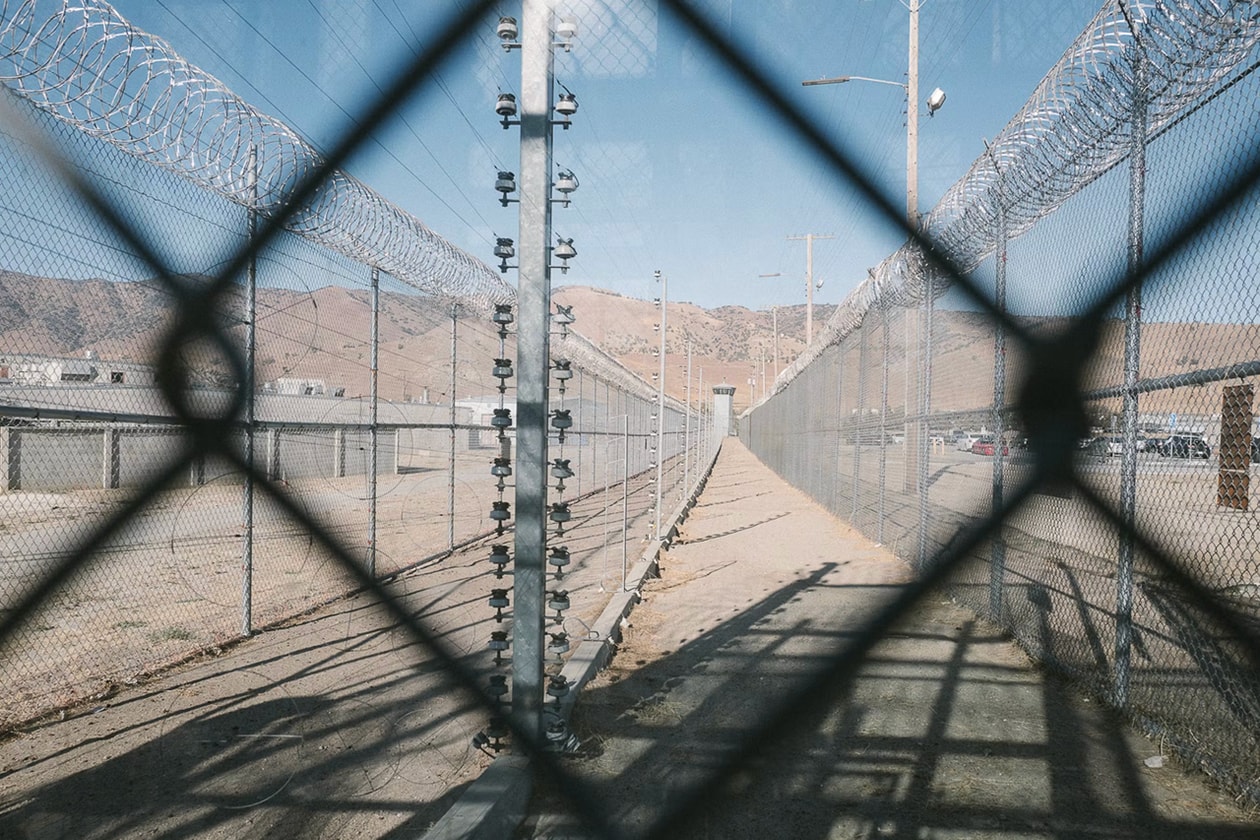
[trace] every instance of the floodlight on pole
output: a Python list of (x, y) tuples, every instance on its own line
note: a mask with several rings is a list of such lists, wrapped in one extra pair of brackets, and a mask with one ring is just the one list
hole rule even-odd
[[(883, 79), (852, 75), (829, 77), (802, 81), (803, 86), (838, 84), (857, 81), (895, 86), (905, 90), (907, 103), (907, 126), (906, 217), (908, 226), (915, 231), (919, 231), (918, 196), (918, 88), (919, 16), (922, 0), (908, 0), (907, 7), (910, 13), (909, 38), (909, 54), (907, 79), (905, 83)], [(946, 93), (939, 87), (933, 90), (926, 103), (929, 117), (941, 108), (946, 100)]]

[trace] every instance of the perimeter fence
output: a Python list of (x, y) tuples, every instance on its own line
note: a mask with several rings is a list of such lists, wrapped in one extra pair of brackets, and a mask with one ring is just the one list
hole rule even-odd
[(840, 308), (811, 352), (780, 377), (772, 396), (739, 419), (739, 434), (766, 464), (934, 581), (945, 578), (956, 599), (1009, 630), (1035, 658), (1078, 681), (1251, 800), (1260, 802), (1260, 677), (1256, 669), (1260, 603), (1255, 477), (1260, 459), (1254, 397), (1260, 366), (1260, 294), (1255, 257), (1260, 221), (1256, 208), (1258, 60), (1254, 11), (1248, 4), (1108, 3), (970, 171), (924, 220), (922, 237), (886, 259)]
[[(511, 544), (515, 435), (515, 290), (490, 269), (328, 164), (283, 125), (258, 113), (156, 39), (131, 27), (103, 2), (79, 5), (5, 3), (1, 21), (5, 127), (0, 133), (0, 178), (4, 180), (0, 331), (0, 543), (5, 687), (0, 731), (115, 691), (153, 672), (397, 575), (439, 569), (454, 552), (475, 545), (486, 603), (460, 612), (476, 642), (463, 642), (489, 666), (501, 628), (502, 568), (491, 545)], [(551, 517), (571, 555), (569, 615), (589, 625), (624, 580), (625, 563), (655, 534), (657, 506), (673, 511), (702, 473), (702, 455), (716, 445), (706, 410), (672, 400), (604, 354), (558, 318), (552, 339), (551, 412), (569, 422), (552, 430)], [(315, 198), (280, 223), (295, 183), (321, 183)], [(145, 103), (135, 92), (146, 85), (184, 97)], [(82, 96), (91, 87), (113, 90), (114, 96)]]
[[(512, 297), (494, 273), (340, 173), (337, 167), (452, 50), (490, 21), (491, 2), (468, 3), (326, 160), (98, 3), (31, 2), (4, 4), (4, 178), (21, 185), (5, 201), (5, 266), (27, 286), (40, 276), (104, 277), (84, 302), (59, 291), (58, 320), (98, 357), (70, 359), (15, 322), (5, 332), (10, 369), (58, 371), (50, 386), (4, 385), (10, 489), (0, 500), (16, 526), (2, 533), (13, 569), (0, 626), (8, 686), (48, 674), (40, 660), (95, 638), (135, 631), (162, 655), (132, 654), (129, 664), (75, 674), (56, 690), (69, 699), (356, 586), (371, 591), (412, 638), (493, 712), (502, 701), (425, 620), (400, 609), (379, 577), (418, 567), (489, 530), (507, 501), (491, 468), (502, 455), (510, 347), (491, 320)], [(914, 601), (947, 579), (961, 598), (1008, 624), (1028, 647), (1166, 733), (1254, 798), (1257, 719), (1254, 523), (1236, 508), (1250, 498), (1239, 454), (1250, 447), (1256, 290), (1249, 274), (1256, 170), (1250, 69), (1260, 29), (1248, 2), (1111, 2), (975, 170), (839, 310), (824, 334), (738, 427), (750, 447), (778, 472), (912, 562), (921, 576), (829, 661), (818, 680), (853, 680), (864, 657)], [(665, 477), (655, 487), (681, 499), (717, 440), (687, 406), (656, 406), (653, 391), (573, 335), (567, 353), (577, 380), (552, 377), (552, 398), (573, 406), (554, 443), (576, 468), (558, 482), (552, 506), (585, 497), (630, 519), (649, 519), (653, 457)], [(689, 1), (660, 4), (834, 172), (864, 189), (875, 213), (894, 220), (893, 204)], [(808, 685), (746, 730), (705, 781), (672, 797), (647, 833), (668, 838), (703, 814), (710, 797), (758, 761), (760, 746), (788, 734), (818, 698)], [(621, 837), (588, 789), (522, 725), (514, 735), (594, 832)], [(646, 50), (641, 6), (594, 2), (609, 50)], [(993, 435), (988, 458), (947, 448), (952, 430)], [(552, 521), (589, 527), (594, 558), (624, 534), (563, 513)], [(1093, 419), (1109, 431), (1113, 413), (1120, 442), (1078, 455)], [(487, 396), (490, 423), (451, 400), (434, 407), (439, 391)], [(154, 325), (141, 352), (127, 350), (129, 318)], [(1229, 457), (1200, 463), (1192, 432)], [(590, 592), (616, 567), (588, 559)], [(1161, 439), (1166, 458), (1138, 448), (1143, 428)], [(31, 493), (22, 484), (53, 473), (62, 484)], [(270, 319), (277, 349), (262, 350)], [(950, 288), (971, 308), (951, 308)], [(1212, 270), (1213, 284), (1185, 279)], [(94, 489), (66, 487), (72, 474)]]

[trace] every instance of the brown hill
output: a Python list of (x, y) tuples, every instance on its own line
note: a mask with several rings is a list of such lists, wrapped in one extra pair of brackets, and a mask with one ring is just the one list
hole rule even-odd
[[(145, 361), (159, 344), (171, 322), (171, 300), (158, 283), (55, 279), (0, 271), (0, 354), (28, 353), (77, 357), (90, 349), (103, 358)], [(327, 286), (311, 292), (267, 288), (258, 290), (258, 382), (286, 377), (321, 380), (352, 395), (369, 393), (370, 303), (367, 289)], [(680, 399), (685, 395), (687, 348), (691, 346), (693, 397), (699, 401), (701, 381), (707, 396), (718, 382), (735, 385), (737, 410), (761, 394), (763, 368), (769, 385), (775, 376), (774, 314), (733, 305), (707, 310), (688, 302), (670, 303), (666, 336), (666, 382), (668, 394)], [(381, 291), (380, 348), (380, 392), (383, 399), (444, 401), (450, 386), (451, 322), (449, 304), (398, 289)], [(658, 368), (659, 308), (657, 304), (587, 287), (562, 287), (555, 292), (556, 302), (573, 307), (578, 331), (650, 382)], [(936, 311), (933, 406), (942, 412), (987, 406), (992, 397), (993, 344), (991, 323), (977, 312)], [(1176, 323), (1143, 325), (1142, 376), (1169, 376), (1231, 363), (1260, 345), (1260, 325)], [(498, 339), (485, 313), (460, 311), (457, 326), (456, 393), (460, 397), (490, 393), (496, 385), (484, 360), (498, 356)], [(1158, 391), (1142, 396), (1143, 411), (1206, 413), (1219, 408), (1219, 386)], [(1087, 388), (1120, 382), (1123, 356), (1123, 325), (1110, 322), (1087, 381)], [(779, 366), (784, 367), (804, 349), (804, 306), (777, 309)], [(891, 321), (895, 341), (889, 359), (889, 391), (894, 405), (904, 393), (904, 359), (897, 343), (903, 320), (896, 314)], [(867, 406), (878, 401), (880, 351), (876, 329), (868, 353)], [(222, 377), (225, 366), (211, 354), (200, 362), (206, 378)], [(1061, 327), (1062, 319), (1041, 319), (1028, 325), (1041, 332)], [(237, 341), (244, 335), (240, 317), (225, 316)], [(815, 326), (820, 328), (834, 308), (815, 306)], [(1113, 400), (1094, 407), (1101, 416), (1118, 408)], [(1008, 357), (1015, 373), (1021, 361), (1014, 343)], [(845, 366), (856, 366), (858, 351), (850, 346)], [(229, 308), (244, 312), (239, 299)]]

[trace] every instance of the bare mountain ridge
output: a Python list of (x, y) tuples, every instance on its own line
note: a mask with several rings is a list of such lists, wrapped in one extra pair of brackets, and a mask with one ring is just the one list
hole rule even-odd
[[(171, 321), (172, 302), (158, 283), (46, 278), (0, 271), (0, 354), (28, 353), (76, 357), (91, 349), (103, 358), (143, 361), (150, 357)], [(258, 293), (258, 382), (288, 377), (322, 380), (353, 395), (368, 393), (370, 302), (368, 290), (328, 286), (311, 292), (263, 288)], [(761, 393), (761, 370), (773, 382), (775, 338), (772, 313), (730, 305), (707, 310), (688, 302), (670, 303), (666, 339), (667, 391), (677, 399), (685, 396), (687, 344), (691, 342), (693, 398), (721, 382), (736, 386), (737, 409)], [(384, 290), (381, 294), (380, 394), (386, 400), (444, 400), (449, 387), (450, 314), (446, 303), (417, 295)], [(579, 332), (649, 381), (658, 368), (659, 308), (655, 303), (589, 287), (571, 286), (554, 290), (556, 302), (573, 307)], [(992, 395), (993, 328), (980, 312), (936, 311), (933, 404), (937, 410), (962, 410), (987, 405)], [(1143, 376), (1167, 376), (1235, 361), (1260, 347), (1260, 325), (1179, 323), (1143, 325)], [(461, 359), (486, 360), (498, 354), (498, 342), (484, 313), (459, 312), (458, 332)], [(1085, 387), (1119, 382), (1123, 352), (1123, 325), (1109, 321)], [(805, 306), (778, 308), (778, 339), (781, 368), (804, 350)], [(1206, 412), (1219, 403), (1219, 386), (1210, 394), (1203, 388), (1145, 394), (1142, 399), (1143, 410), (1187, 411), (1185, 400), (1192, 395)], [(496, 383), (485, 369), (459, 362), (458, 397), (489, 393)], [(895, 345), (890, 358), (890, 394), (904, 393), (904, 359)], [(1037, 333), (1061, 328), (1064, 319), (1038, 319), (1026, 322)], [(815, 325), (820, 329), (835, 307), (815, 306)], [(239, 320), (227, 316), (235, 339), (243, 335)], [(1012, 344), (1011, 366), (1018, 369), (1018, 349)], [(554, 353), (563, 356), (563, 343), (557, 340)]]

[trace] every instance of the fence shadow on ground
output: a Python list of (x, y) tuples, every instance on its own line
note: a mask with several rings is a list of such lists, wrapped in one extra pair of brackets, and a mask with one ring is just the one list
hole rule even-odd
[[(1199, 814), (1172, 815), (1142, 777), (1142, 744), (1113, 713), (1085, 700), (1064, 681), (1040, 674), (999, 630), (930, 595), (902, 628), (879, 643), (854, 682), (810, 703), (822, 712), (797, 719), (793, 732), (757, 753), (719, 794), (708, 799), (678, 837), (788, 836), (793, 838), (966, 836), (973, 837), (1243, 838), (1251, 836), (1255, 827)], [(834, 585), (824, 582), (831, 565), (810, 577), (782, 587), (681, 647), (648, 664), (613, 661), (610, 681), (586, 689), (575, 713), (575, 727), (586, 743), (571, 768), (595, 786), (610, 820), (632, 836), (650, 836), (669, 809), (697, 794), (695, 787), (737, 755), (751, 725), (828, 667), (862, 628), (855, 618), (849, 631), (791, 619), (788, 606)], [(586, 837), (585, 829), (565, 811), (564, 798), (544, 785), (529, 836)], [(900, 587), (856, 585), (842, 595), (858, 612), (877, 611)]]

